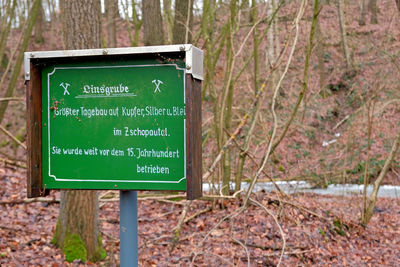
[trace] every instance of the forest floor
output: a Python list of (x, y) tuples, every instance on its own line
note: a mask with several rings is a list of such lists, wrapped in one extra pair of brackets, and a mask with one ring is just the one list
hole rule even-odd
[[(400, 266), (400, 199), (379, 198), (372, 221), (365, 227), (360, 225), (361, 197), (327, 196), (299, 193), (285, 197), (272, 193), (258, 192), (253, 197), (275, 216), (284, 233), (285, 246), (277, 224), (272, 216), (262, 209), (251, 205), (233, 220), (226, 221), (213, 230), (218, 221), (239, 209), (242, 200), (228, 199), (217, 204), (212, 201), (196, 200), (190, 206), (187, 217), (203, 212), (183, 225), (179, 241), (171, 252), (171, 247), (174, 231), (185, 204), (184, 200), (174, 202), (148, 199), (139, 201), (139, 265), (147, 266), (248, 266), (268, 266), (274, 266), (279, 262), (282, 250), (281, 266)], [(295, 122), (274, 154), (265, 172), (278, 179), (315, 180), (316, 186), (325, 186), (331, 183), (363, 183), (367, 156), (367, 100), (371, 100), (375, 108), (369, 173), (372, 180), (377, 177), (397, 132), (400, 110), (399, 70), (400, 32), (399, 14), (392, 0), (379, 2), (378, 25), (368, 23), (364, 26), (358, 25), (359, 3), (351, 0), (346, 5), (348, 41), (358, 71), (355, 77), (346, 77), (336, 4), (325, 5), (320, 13), (324, 64), (319, 66), (317, 54), (313, 51), (308, 88), (307, 109), (300, 110)], [(59, 203), (52, 203), (18, 203), (26, 197), (26, 170), (7, 166), (0, 166), (0, 266), (96, 266), (91, 263), (66, 263), (61, 250), (50, 244), (58, 217)], [(301, 25), (301, 34), (295, 58), (282, 88), (278, 111), (283, 123), (288, 119), (301, 87), (304, 68), (304, 57), (312, 15), (312, 1), (310, 1)], [(119, 266), (119, 201), (102, 201), (99, 215), (103, 243), (107, 252), (107, 258), (97, 266)], [(253, 100), (252, 76), (250, 67), (249, 72), (244, 74), (235, 88), (235, 118), (241, 118)], [(254, 133), (254, 141), (249, 149), (258, 163), (262, 159), (267, 133), (271, 128), (269, 101), (265, 101), (259, 125)], [(25, 119), (26, 106), (23, 100), (10, 103), (4, 122), (5, 128), (16, 135), (24, 136), (26, 132)], [(46, 44), (30, 44), (28, 51), (63, 49), (59, 24), (52, 23), (44, 33)], [(0, 133), (1, 157), (26, 163), (26, 151), (9, 140), (4, 134)], [(298, 1), (292, 1), (278, 16), (282, 44), (288, 34), (298, 9)], [(203, 133), (213, 128), (213, 103), (207, 96), (203, 102)], [(400, 185), (400, 162), (397, 158), (383, 183)], [(219, 90), (223, 87), (225, 59), (223, 55), (217, 64), (214, 84)], [(118, 24), (118, 47), (129, 46), (127, 27), (121, 19)], [(215, 155), (215, 142), (209, 141), (203, 152), (204, 166), (209, 166)], [(259, 166), (247, 161), (243, 177), (251, 180)], [(16, 28), (8, 42), (8, 55), (19, 40), (19, 32)], [(21, 74), (15, 93), (16, 97), (25, 98), (24, 81)], [(325, 67), (325, 83), (320, 85), (319, 69)], [(264, 58), (267, 45), (265, 40), (260, 47), (260, 58)], [(237, 42), (246, 36), (249, 29), (244, 26)], [(267, 76), (268, 68), (261, 65), (260, 76)], [(59, 199), (59, 192), (51, 192), (49, 198)], [(236, 62), (245, 62), (247, 55), (243, 55)], [(268, 90), (266, 99), (271, 99), (272, 90)], [(327, 90), (327, 96), (321, 96), (322, 89)], [(335, 139), (333, 145), (322, 145)]]
[[(227, 215), (232, 214), (241, 206), (242, 200), (228, 199), (213, 206), (213, 201), (199, 200), (193, 201), (188, 211), (187, 217), (201, 213), (183, 225), (179, 241), (172, 251), (173, 228), (177, 225), (186, 200), (170, 201), (148, 199), (139, 201), (138, 213), (139, 227), (139, 266), (247, 266), (250, 259), (249, 266), (275, 266), (279, 261), (283, 245), (282, 236), (273, 217), (261, 208), (251, 205), (241, 214), (233, 219), (223, 222), (220, 226), (213, 229), (217, 222)], [(398, 266), (400, 258), (400, 199), (382, 198), (378, 200), (374, 215), (370, 223), (364, 228), (359, 222), (361, 206), (361, 197), (338, 197), (299, 193), (286, 197), (282, 197), (275, 193), (259, 192), (251, 196), (265, 206), (269, 212), (275, 216), (284, 233), (285, 243), (281, 266)], [(39, 203), (9, 204), (24, 199), (26, 195), (25, 182), (26, 172), (9, 167), (1, 167), (0, 172), (2, 188), (0, 194), (0, 266), (119, 266), (119, 201), (100, 201), (100, 226), (104, 246), (107, 252), (107, 258), (101, 263), (80, 262), (66, 263), (60, 249), (56, 248), (51, 242), (58, 215), (59, 203)], [(53, 191), (49, 198), (59, 198), (59, 192)], [(119, 192), (112, 192), (117, 197)]]

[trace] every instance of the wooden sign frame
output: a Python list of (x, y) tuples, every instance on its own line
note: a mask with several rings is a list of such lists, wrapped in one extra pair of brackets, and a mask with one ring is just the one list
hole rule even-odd
[[(25, 68), (27, 115), (27, 144), (28, 150), (27, 194), (29, 198), (42, 196), (48, 194), (48, 188), (43, 182), (43, 139), (42, 130), (47, 126), (42, 117), (44, 109), (49, 109), (43, 105), (43, 88), (42, 73), (46, 67), (58, 64), (74, 64), (99, 62), (122, 62), (140, 60), (155, 60), (160, 64), (170, 64), (172, 59), (178, 59), (184, 62), (185, 103), (186, 113), (185, 147), (186, 153), (185, 165), (187, 199), (194, 199), (202, 196), (202, 152), (201, 129), (201, 89), (203, 77), (203, 54), (201, 50), (191, 45), (178, 45), (104, 49), (76, 50), (31, 52), (25, 52)], [(95, 185), (91, 188), (86, 187), (80, 188), (78, 184), (74, 189), (119, 189), (121, 188), (100, 188)], [(127, 190), (154, 190), (141, 187), (136, 189), (134, 186)], [(60, 187), (56, 189), (72, 189)], [(170, 190), (168, 189), (154, 189), (158, 190)]]

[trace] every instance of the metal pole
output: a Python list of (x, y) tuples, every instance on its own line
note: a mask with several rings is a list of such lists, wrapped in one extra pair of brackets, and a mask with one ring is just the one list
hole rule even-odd
[(120, 267), (138, 267), (138, 230), (137, 207), (137, 191), (131, 191), (121, 190), (120, 193)]

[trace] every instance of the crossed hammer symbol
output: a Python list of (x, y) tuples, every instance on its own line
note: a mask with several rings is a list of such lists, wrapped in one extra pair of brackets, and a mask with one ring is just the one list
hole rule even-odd
[(157, 86), (156, 87), (154, 91), (154, 93), (158, 92), (156, 91), (161, 92), (160, 87), (159, 89), (160, 84), (164, 84), (163, 83), (161, 80), (153, 80), (152, 83), (153, 83)]
[(64, 95), (68, 94), (69, 95), (70, 95), (69, 91), (66, 89), (71, 85), (69, 83), (65, 83), (64, 85), (63, 81), (60, 85), (61, 86), (64, 88)]

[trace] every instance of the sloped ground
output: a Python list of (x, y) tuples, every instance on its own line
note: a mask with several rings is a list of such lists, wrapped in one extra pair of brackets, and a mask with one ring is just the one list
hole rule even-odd
[[(259, 192), (253, 196), (277, 217), (285, 235), (286, 243), (281, 266), (397, 266), (400, 261), (400, 201), (396, 199), (379, 199), (374, 216), (369, 225), (365, 228), (359, 225), (361, 198), (320, 196), (312, 194), (299, 194), (284, 199), (280, 206), (278, 194)], [(139, 265), (144, 266), (212, 266), (247, 266), (247, 260), (249, 256), (251, 266), (274, 266), (278, 263), (283, 243), (278, 227), (271, 216), (258, 207), (251, 206), (243, 213), (231, 221), (226, 221), (213, 230), (217, 222), (225, 216), (233, 213), (242, 201), (236, 199), (223, 201), (224, 209), (219, 204), (213, 209), (197, 216), (183, 226), (179, 242), (171, 253), (170, 250), (174, 234), (172, 229), (177, 225), (183, 206), (181, 202), (175, 204), (151, 200), (139, 200)], [(79, 262), (69, 263), (65, 262), (60, 249), (55, 248), (51, 243), (52, 236), (57, 219), (59, 204), (32, 203), (28, 204), (0, 204), (0, 266), (92, 266), (96, 264)], [(103, 240), (107, 253), (107, 259), (96, 266), (116, 266), (119, 262), (119, 202), (101, 202), (100, 217)], [(26, 193), (24, 183), (26, 173), (8, 168), (0, 168), (2, 188), (0, 195), (0, 202), (18, 201), (24, 198)], [(213, 206), (211, 201), (197, 200), (190, 206), (188, 217)], [(202, 240), (209, 233), (209, 237), (201, 244)], [(52, 192), (52, 196), (57, 197), (58, 193)], [(241, 242), (243, 246), (235, 241)]]
[[(382, 166), (398, 127), (400, 107), (399, 73), (400, 29), (400, 16), (392, 0), (379, 1), (379, 25), (358, 26), (359, 5), (357, 1), (349, 1), (345, 9), (349, 46), (357, 68), (357, 76), (346, 77), (336, 8), (334, 4), (324, 6), (321, 12), (321, 26), (325, 48), (324, 59), (327, 77), (328, 96), (322, 98), (320, 91), (317, 57), (313, 53), (310, 74), (307, 110), (301, 109), (295, 123), (274, 155), (273, 164), (268, 166), (266, 171), (276, 178), (314, 178), (318, 186), (332, 182), (362, 182), (366, 158), (367, 131), (365, 101), (375, 94), (370, 173), (373, 179)], [(308, 194), (300, 194), (287, 201), (294, 203), (279, 205), (277, 195), (259, 193), (256, 198), (279, 218), (287, 242), (281, 266), (398, 266), (400, 243), (400, 203), (398, 199), (379, 199), (372, 222), (365, 228), (359, 225), (361, 200), (359, 198), (319, 196)], [(248, 249), (251, 266), (277, 265), (283, 242), (274, 220), (261, 209), (251, 206), (232, 222), (225, 222), (210, 234), (209, 238), (200, 246), (201, 241), (218, 221), (238, 208), (239, 200), (225, 200), (223, 210), (219, 205), (214, 209), (191, 220), (182, 230), (181, 240), (173, 251), (169, 252), (173, 231), (182, 210), (182, 205), (146, 200), (139, 202), (139, 261), (142, 266), (206, 266), (247, 266), (247, 255), (245, 249), (232, 239), (239, 240)], [(61, 251), (50, 244), (58, 213), (58, 204), (33, 203), (29, 204), (0, 204), (0, 266), (85, 266), (91, 263), (77, 263), (69, 264), (64, 261)], [(283, 123), (288, 117), (301, 87), (304, 53), (308, 37), (312, 0), (301, 23), (301, 36), (292, 66), (282, 87), (282, 95), (278, 111)], [(106, 260), (98, 265), (111, 266), (118, 264), (119, 250), (119, 213), (118, 202), (107, 202), (100, 209), (101, 227), (108, 256)], [(25, 198), (25, 171), (2, 167), (0, 171), (0, 201), (15, 201)], [(252, 101), (254, 93), (250, 87), (252, 75), (250, 70), (238, 83), (235, 95), (235, 119), (245, 112)], [(269, 101), (267, 100), (250, 150), (259, 161), (271, 124), (269, 117)], [(14, 133), (23, 132), (25, 106), (23, 102), (13, 102), (7, 112), (7, 120), (4, 125)], [(298, 7), (298, 1), (294, 1), (278, 14), (282, 41), (285, 37)], [(61, 49), (61, 36), (53, 30), (44, 33), (47, 41), (45, 45), (31, 45), (30, 50), (44, 50)], [(9, 157), (24, 161), (25, 151), (5, 142), (6, 149), (0, 150)], [(399, 185), (399, 157), (384, 182)], [(128, 46), (129, 42), (124, 24), (119, 22), (118, 46)], [(212, 202), (194, 201), (188, 216), (212, 206)], [(218, 64), (215, 85), (220, 86), (224, 76), (223, 58)], [(204, 104), (204, 121), (211, 121), (211, 100), (205, 99)], [(212, 161), (212, 141), (204, 151), (205, 167)], [(248, 161), (244, 177), (251, 178), (257, 166)], [(22, 77), (17, 87), (16, 96), (25, 96)], [(15, 31), (9, 45), (13, 48), (18, 37)], [(338, 139), (329, 146), (322, 146), (323, 142)], [(261, 70), (261, 76), (266, 77), (265, 65)], [(261, 46), (264, 51), (268, 45), (265, 41)], [(308, 211), (294, 205), (306, 206)]]

